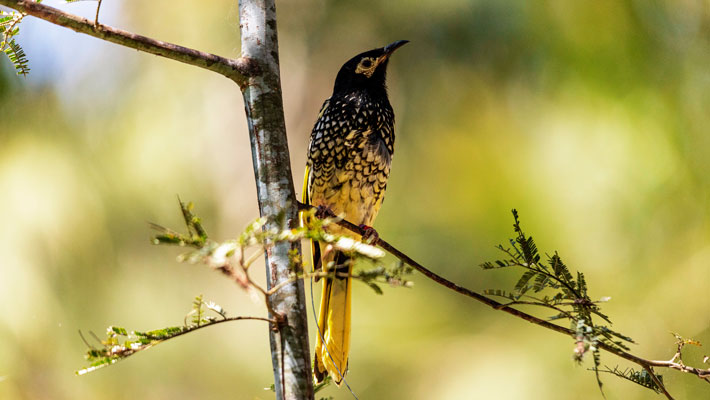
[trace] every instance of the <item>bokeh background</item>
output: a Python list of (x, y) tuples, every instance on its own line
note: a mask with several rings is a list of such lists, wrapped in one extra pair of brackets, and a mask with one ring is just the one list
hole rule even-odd
[[(477, 264), (499, 256), (493, 246), (512, 236), (510, 209), (519, 208), (524, 226), (545, 253), (558, 250), (570, 267), (585, 272), (593, 297), (613, 297), (604, 307), (618, 330), (636, 339), (635, 354), (665, 360), (675, 353), (671, 331), (706, 342), (703, 348), (689, 348), (685, 360), (698, 366), (710, 343), (710, 6), (706, 0), (495, 1), (491, 0), (357, 1), (296, 0), (278, 3), (283, 88), (294, 178), (299, 191), (310, 129), (342, 63), (355, 54), (402, 38), (412, 41), (391, 59), (389, 75), (390, 97), (397, 116), (397, 146), (387, 197), (376, 226), (382, 236), (444, 276), (472, 289), (511, 288), (516, 274), (481, 270)], [(231, 323), (194, 333), (87, 376), (76, 377), (85, 348), (76, 330), (102, 332), (110, 324), (143, 331), (180, 323), (197, 293), (219, 303), (232, 315), (262, 313), (262, 307), (217, 273), (176, 262), (177, 249), (151, 246), (147, 221), (182, 227), (175, 195), (194, 202), (213, 238), (233, 238), (258, 214), (243, 104), (237, 86), (219, 75), (106, 43), (29, 17), (22, 23), (20, 40), (33, 68), (28, 78), (16, 77), (8, 59), (0, 60), (0, 370), (0, 399), (269, 399), (272, 379), (266, 326), (258, 322)], [(601, 399), (592, 373), (572, 362), (572, 340), (502, 314), (414, 275), (413, 289), (389, 289), (380, 297), (363, 285), (355, 284), (350, 384), (362, 399)], [(215, 0), (193, 4), (170, 1), (104, 1), (101, 22), (142, 34), (230, 57), (239, 54), (237, 1)], [(710, 398), (710, 386), (691, 376), (664, 370), (669, 389), (680, 399)], [(627, 381), (605, 376), (608, 399), (650, 399), (656, 395)], [(95, 2), (66, 3), (45, 2), (93, 18)], [(331, 387), (323, 395), (351, 399), (347, 390)], [(603, 364), (629, 366), (624, 361), (603, 353)]]

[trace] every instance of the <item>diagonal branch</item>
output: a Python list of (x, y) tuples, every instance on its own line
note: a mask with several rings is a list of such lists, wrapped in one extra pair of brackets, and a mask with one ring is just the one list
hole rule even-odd
[[(409, 265), (430, 279), (454, 291), (479, 301), (495, 309), (503, 311), (530, 322), (558, 332), (564, 334), (574, 337), (575, 333), (573, 330), (559, 326), (515, 309), (498, 302), (485, 296), (461, 286), (429, 270), (381, 238), (379, 238), (372, 244), (379, 246), (405, 263)], [(360, 235), (365, 233), (363, 229), (356, 225), (348, 221), (339, 218), (335, 223), (340, 226)], [(299, 202), (299, 209), (303, 211), (313, 209), (314, 207)]]
[[(493, 308), (510, 314), (534, 324), (574, 338), (576, 334), (574, 330), (563, 327), (505, 305), (483, 295), (463, 287), (429, 270), (384, 240), (378, 237), (373, 244), (382, 248), (435, 282), (456, 292), (472, 298)], [(705, 370), (684, 365), (682, 362), (648, 360), (602, 342), (598, 342), (597, 347), (636, 364), (647, 370), (653, 367), (661, 367), (670, 368), (695, 375), (702, 379), (710, 379), (710, 370)], [(364, 235), (365, 231), (357, 225), (339, 218), (335, 223), (359, 235)], [(299, 202), (298, 206), (301, 211), (313, 210), (317, 208)], [(661, 385), (662, 390), (666, 393), (665, 388)]]
[(101, 24), (96, 21), (92, 21), (31, 0), (0, 0), (0, 4), (11, 8), (23, 13), (91, 36), (130, 48), (171, 59), (219, 73), (233, 80), (241, 86), (245, 85), (248, 76), (258, 73), (258, 69), (252, 61), (246, 58), (242, 58), (235, 60), (173, 44), (157, 40)]

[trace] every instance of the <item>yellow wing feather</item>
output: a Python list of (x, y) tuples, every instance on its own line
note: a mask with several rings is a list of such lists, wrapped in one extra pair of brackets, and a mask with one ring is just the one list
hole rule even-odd
[[(311, 265), (313, 271), (320, 269), (321, 262), (320, 257), (320, 247), (318, 242), (311, 240)], [(310, 199), (310, 185), (309, 181), (310, 177), (310, 167), (307, 166), (305, 170), (303, 187), (302, 196), (302, 203), (308, 205), (312, 205)], [(305, 226), (305, 218), (304, 211), (300, 213), (301, 222), (301, 226)]]
[[(350, 345), (351, 317), (351, 279), (326, 278), (323, 283), (321, 300), (318, 321), (318, 328), (319, 332), (316, 341), (314, 374), (320, 383), (329, 373), (332, 377), (336, 385), (340, 386), (347, 368)], [(319, 269), (323, 262), (321, 255), (319, 243), (311, 240), (311, 264), (314, 270)], [(310, 206), (310, 168), (306, 166), (302, 196), (302, 202)], [(304, 213), (301, 213), (301, 225), (306, 224)], [(332, 254), (328, 259), (335, 258)]]

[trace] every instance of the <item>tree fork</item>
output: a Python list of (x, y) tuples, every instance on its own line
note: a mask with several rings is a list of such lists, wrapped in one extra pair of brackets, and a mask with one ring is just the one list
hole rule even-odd
[(171, 59), (219, 73), (233, 80), (243, 87), (247, 77), (259, 73), (249, 59), (231, 59), (170, 43), (161, 41), (109, 26), (75, 15), (65, 12), (59, 9), (29, 0), (0, 0), (0, 4), (16, 10), (24, 14), (29, 15), (78, 32), (130, 48)]

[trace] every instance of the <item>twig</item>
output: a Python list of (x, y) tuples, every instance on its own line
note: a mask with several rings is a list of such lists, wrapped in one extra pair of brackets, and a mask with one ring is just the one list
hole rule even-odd
[[(555, 275), (550, 273), (539, 267), (535, 266), (529, 266), (530, 269), (538, 273), (543, 274), (549, 278), (556, 281), (559, 284), (566, 287), (569, 291), (575, 294), (577, 298), (582, 297), (577, 289), (570, 285), (566, 282)], [(501, 248), (502, 251), (507, 254), (515, 260), (515, 255), (508, 249)], [(520, 265), (521, 267), (524, 265)]]
[[(215, 268), (236, 281), (241, 286), (246, 289), (251, 288), (255, 289), (263, 295), (265, 304), (269, 313), (279, 320), (282, 315), (274, 309), (269, 296), (273, 293), (272, 290), (267, 290), (262, 287), (252, 280), (247, 269), (242, 264), (240, 259), (239, 266), (242, 274), (237, 273), (232, 265), (228, 262)], [(288, 283), (292, 283), (290, 280)], [(283, 287), (284, 285), (278, 286)]]
[(99, 25), (98, 19), (99, 21), (99, 14), (102, 2), (102, 0), (98, 0), (98, 1), (95, 18), (94, 23), (95, 27)]
[(86, 339), (83, 334), (81, 330), (78, 330), (78, 332), (80, 336), (81, 339), (88, 348), (92, 350), (96, 350), (96, 348), (91, 345)]
[(253, 263), (264, 255), (264, 251), (257, 251), (245, 260), (244, 261), (243, 256), (240, 260), (240, 263), (246, 272), (249, 268)]
[(0, 0), (0, 4), (54, 24), (61, 26), (120, 45), (171, 59), (219, 73), (235, 81), (241, 86), (245, 86), (247, 77), (258, 72), (257, 64), (246, 57), (235, 60), (157, 40), (108, 26), (98, 24), (98, 7), (96, 20), (92, 21), (31, 0)]
[[(525, 301), (515, 300), (517, 301), (512, 301), (501, 305), (498, 309), (511, 306), (518, 305), (524, 305), (539, 306), (552, 309), (560, 313), (560, 314), (564, 314), (568, 317), (573, 321), (576, 322), (577, 320), (571, 313), (555, 306), (551, 304), (547, 304), (530, 301)], [(559, 305), (564, 305), (563, 303)]]
[(663, 393), (669, 400), (674, 400), (670, 393), (668, 392), (663, 384), (658, 378), (655, 374), (651, 366), (643, 365), (643, 367), (647, 372), (656, 385)]
[(269, 295), (273, 294), (288, 284), (299, 280), (303, 280), (311, 278), (317, 278), (315, 279), (326, 278), (351, 278), (356, 279), (360, 278), (357, 274), (350, 274), (346, 272), (338, 272), (336, 271), (332, 272), (320, 271), (315, 272), (305, 273), (299, 275), (295, 275), (287, 280), (280, 283), (274, 286), (266, 292)]
[(11, 24), (8, 26), (3, 34), (3, 45), (4, 46), (0, 47), (0, 51), (4, 51), (5, 47), (9, 45), (10, 40), (8, 40), (12, 35), (12, 33), (16, 26), (18, 24), (21, 22), (25, 15), (23, 14), (18, 14), (20, 15), (15, 14), (14, 18)]
[(193, 328), (185, 330), (167, 338), (164, 340), (172, 339), (183, 335), (203, 328), (212, 326), (226, 322), (229, 322), (243, 320), (252, 320), (263, 321), (268, 322), (276, 325), (277, 321), (273, 319), (264, 317), (242, 316), (237, 316), (235, 317), (229, 317), (218, 320), (207, 324), (199, 325)]

